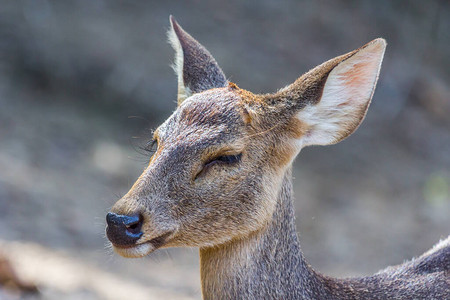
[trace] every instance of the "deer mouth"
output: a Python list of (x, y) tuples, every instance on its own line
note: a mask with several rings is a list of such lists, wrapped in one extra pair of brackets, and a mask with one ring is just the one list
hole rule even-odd
[(138, 258), (143, 257), (149, 254), (159, 248), (163, 246), (168, 242), (170, 237), (174, 233), (171, 231), (150, 240), (138, 244), (125, 246), (121, 245), (116, 245), (113, 243), (111, 243), (115, 252), (124, 257), (129, 258)]

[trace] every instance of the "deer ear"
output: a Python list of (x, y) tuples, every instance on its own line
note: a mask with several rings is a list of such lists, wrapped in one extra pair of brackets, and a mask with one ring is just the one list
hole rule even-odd
[(359, 49), (331, 60), (315, 68), (304, 75), (291, 85), (281, 90), (273, 96), (290, 104), (290, 109), (296, 110), (295, 117), (301, 122), (304, 133), (299, 142), (301, 146), (334, 144), (344, 139), (355, 131), (364, 118), (371, 100), (377, 82), (386, 45), (385, 40), (380, 38), (372, 41)]
[(175, 62), (173, 67), (178, 77), (178, 106), (188, 97), (193, 94), (213, 88), (223, 87), (227, 86), (228, 82), (223, 72), (209, 51), (186, 32), (181, 27), (171, 15), (170, 18), (171, 27), (168, 33), (169, 41), (175, 51)]

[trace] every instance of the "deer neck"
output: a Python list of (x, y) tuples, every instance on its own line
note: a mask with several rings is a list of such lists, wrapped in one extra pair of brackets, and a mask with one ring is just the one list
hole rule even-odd
[(264, 229), (250, 234), (247, 238), (229, 242), (219, 246), (200, 249), (201, 276), (203, 297), (207, 299), (264, 299), (268, 298), (286, 299), (290, 298), (303, 299), (312, 299), (313, 295), (317, 295), (316, 290), (322, 287), (320, 278), (309, 266), (305, 261), (301, 252), (295, 226), (294, 213), (292, 197), (292, 178), (290, 167), (285, 174), (282, 186), (278, 194), (277, 205), (272, 220)]

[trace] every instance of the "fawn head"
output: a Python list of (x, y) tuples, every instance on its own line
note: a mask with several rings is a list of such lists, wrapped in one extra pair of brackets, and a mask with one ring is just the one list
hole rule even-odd
[(356, 50), (328, 61), (306, 73), (290, 85), (272, 94), (258, 95), (242, 89), (227, 80), (223, 72), (209, 52), (177, 24), (171, 16), (170, 21), (169, 39), (176, 52), (174, 68), (178, 77), (178, 108), (154, 133), (153, 139), (158, 148), (151, 158), (148, 166), (127, 194), (114, 205), (107, 217), (107, 235), (115, 251), (126, 257), (141, 257), (160, 247), (186, 246), (207, 247), (242, 238), (264, 227), (272, 218), (284, 174), (302, 147), (310, 145), (325, 145), (339, 142), (354, 132), (364, 118), (376, 85), (386, 45), (384, 39), (377, 39)]

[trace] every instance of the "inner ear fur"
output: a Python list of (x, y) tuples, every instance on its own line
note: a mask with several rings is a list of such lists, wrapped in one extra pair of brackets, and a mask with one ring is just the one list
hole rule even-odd
[(265, 104), (271, 106), (279, 118), (298, 118), (302, 124), (308, 128), (300, 141), (302, 146), (311, 145), (325, 145), (339, 142), (355, 131), (364, 118), (374, 92), (386, 46), (385, 39), (376, 39), (356, 50), (330, 60), (309, 71), (290, 85), (273, 94), (265, 95), (264, 100)]
[(198, 93), (212, 88), (225, 87), (228, 82), (223, 72), (214, 58), (205, 47), (198, 42), (179, 25), (171, 15), (170, 22), (171, 26), (168, 32), (169, 42), (175, 50), (175, 61), (173, 67), (177, 75), (178, 81), (178, 106), (188, 97), (195, 93)]

